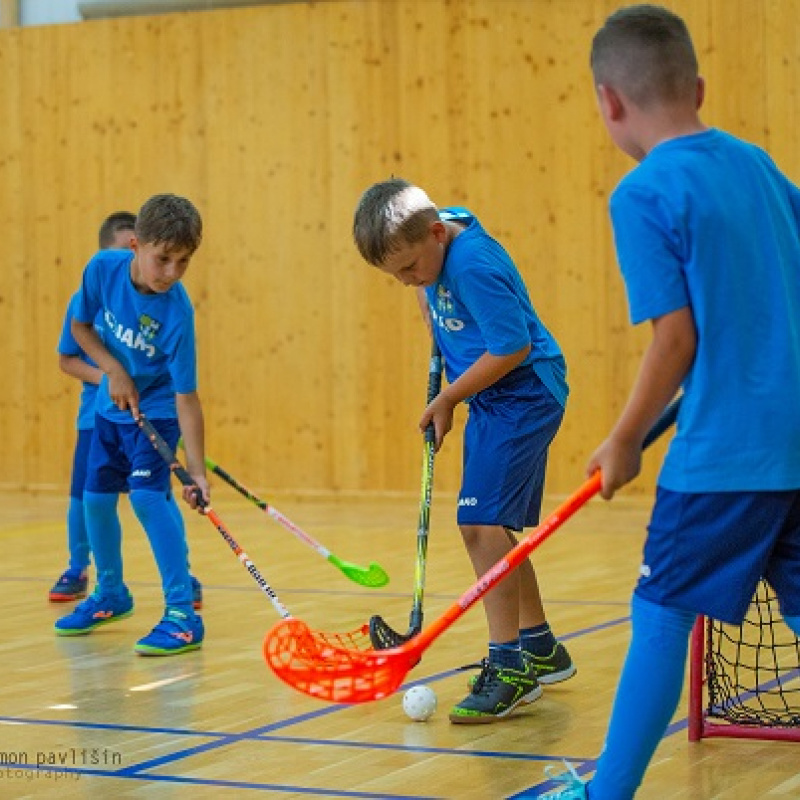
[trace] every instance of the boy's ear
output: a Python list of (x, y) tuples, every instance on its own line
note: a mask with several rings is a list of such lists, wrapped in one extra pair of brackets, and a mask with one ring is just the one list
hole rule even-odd
[(445, 224), (440, 220), (431, 222), (431, 231), (439, 243), (445, 242), (447, 237), (447, 230)]
[(704, 101), (705, 91), (705, 83), (704, 78), (698, 76), (697, 80), (696, 93), (696, 109), (699, 110), (702, 106)]
[(604, 114), (608, 120), (616, 122), (620, 120), (624, 115), (625, 111), (625, 105), (623, 100), (619, 93), (612, 87), (602, 84), (598, 84), (596, 88), (599, 101)]

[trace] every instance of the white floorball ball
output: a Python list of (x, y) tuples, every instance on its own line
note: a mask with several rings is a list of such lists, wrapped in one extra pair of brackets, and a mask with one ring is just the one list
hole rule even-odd
[(403, 697), (402, 703), (403, 709), (409, 718), (415, 721), (425, 721), (429, 719), (435, 711), (437, 706), (437, 698), (435, 693), (430, 687), (423, 685), (416, 685), (407, 690)]

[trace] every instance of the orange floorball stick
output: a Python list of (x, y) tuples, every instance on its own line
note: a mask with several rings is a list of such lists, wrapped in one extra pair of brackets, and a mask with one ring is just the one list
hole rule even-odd
[[(408, 673), (420, 660), (426, 649), (473, 605), (482, 598), (593, 497), (601, 489), (601, 474), (596, 472), (475, 583), (437, 619), (410, 640), (397, 647), (379, 650), (371, 649), (367, 625), (347, 633), (326, 633), (312, 630), (307, 624), (296, 618), (282, 619), (266, 634), (263, 647), (264, 658), (277, 677), (293, 688), (312, 697), (332, 702), (352, 704), (374, 701), (388, 696), (398, 689)], [(664, 412), (646, 438), (642, 447), (646, 447), (674, 423), (681, 401), (679, 397)]]

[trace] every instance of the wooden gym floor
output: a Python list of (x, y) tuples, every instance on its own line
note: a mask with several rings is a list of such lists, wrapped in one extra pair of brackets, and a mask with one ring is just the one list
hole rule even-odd
[[(426, 682), (438, 693), (439, 709), (428, 723), (413, 723), (402, 713), (400, 694), (373, 704), (350, 707), (327, 705), (296, 693), (276, 680), (261, 659), (262, 637), (278, 618), (275, 610), (208, 520), (185, 509), (193, 570), (205, 586), (206, 643), (201, 651), (171, 658), (141, 658), (130, 647), (161, 617), (162, 601), (156, 569), (144, 535), (124, 499), (121, 503), (127, 580), (137, 602), (134, 616), (84, 637), (57, 638), (51, 626), (72, 605), (47, 603), (47, 590), (65, 566), (64, 496), (5, 493), (0, 497), (0, 534), (4, 555), (0, 568), (0, 798), (300, 798), (450, 798), (460, 800), (533, 797), (548, 787), (542, 769), (565, 758), (589, 771), (601, 747), (616, 681), (628, 638), (628, 599), (635, 580), (648, 503), (621, 497), (608, 504), (596, 498), (534, 555), (550, 620), (579, 666), (576, 678), (545, 690), (543, 698), (500, 724), (456, 727), (447, 721), (447, 709), (464, 695), (467, 674), (456, 668), (483, 656), (485, 629), (481, 606), (474, 607), (429, 649), (408, 680)], [(417, 498), (316, 499), (293, 496), (264, 497), (341, 558), (365, 565), (375, 559), (392, 575), (390, 585), (380, 590), (359, 587), (251, 504), (218, 482), (213, 506), (293, 615), (324, 631), (348, 631), (378, 612), (400, 631), (407, 628), (413, 583)], [(800, 751), (795, 744), (729, 740), (687, 741), (685, 701), (658, 751), (639, 796), (645, 800), (743, 800), (800, 797)], [(454, 524), (453, 498), (434, 497), (426, 595), (426, 620), (433, 619), (474, 582)]]

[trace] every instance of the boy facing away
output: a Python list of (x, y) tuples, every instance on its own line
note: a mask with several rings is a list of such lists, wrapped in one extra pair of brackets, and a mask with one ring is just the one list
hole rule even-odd
[[(194, 613), (185, 532), (170, 509), (170, 470), (135, 421), (143, 412), (173, 449), (183, 436), (188, 470), (207, 500), (209, 489), (205, 475), (203, 414), (197, 391), (194, 316), (192, 305), (180, 282), (202, 238), (202, 221), (196, 209), (188, 200), (172, 195), (158, 195), (149, 199), (138, 213), (132, 250), (106, 250), (95, 255), (86, 267), (73, 316), (72, 332), (79, 346), (102, 370), (83, 498), (89, 542), (96, 561), (97, 585), (94, 594), (78, 605), (73, 613), (55, 622), (57, 635), (86, 635), (99, 626), (131, 616), (134, 601), (123, 581), (120, 526), (116, 511), (119, 493), (129, 489), (131, 504), (148, 537), (162, 580), (166, 608), (162, 620), (133, 649), (143, 655), (172, 655), (199, 648), (205, 635), (202, 620)], [(104, 330), (102, 339), (93, 326), (99, 312)], [(185, 489), (184, 497), (193, 504), (192, 489)]]
[[(83, 497), (89, 451), (94, 425), (96, 396), (103, 373), (86, 355), (74, 339), (71, 329), (73, 313), (78, 297), (77, 292), (71, 299), (66, 312), (61, 336), (58, 343), (59, 365), (63, 372), (81, 381), (82, 388), (76, 424), (77, 436), (73, 456), (69, 504), (67, 514), (67, 541), (69, 556), (69, 565), (50, 590), (48, 599), (52, 602), (66, 602), (78, 600), (86, 596), (88, 583), (87, 570), (90, 564), (90, 549), (84, 512)], [(110, 214), (101, 224), (98, 236), (99, 249), (131, 249), (134, 240), (135, 214), (123, 211)], [(202, 586), (195, 577), (191, 577), (194, 609), (202, 608)], [(182, 528), (184, 520), (171, 493), (169, 499), (170, 509)]]
[(591, 63), (601, 115), (614, 142), (640, 164), (619, 183), (609, 202), (618, 259), (625, 280), (632, 323), (650, 321), (653, 335), (626, 406), (610, 434), (589, 460), (587, 472), (602, 471), (602, 496), (608, 499), (638, 473), (644, 434), (680, 387), (685, 391), (676, 431), (661, 470), (638, 583), (632, 601), (632, 638), (618, 686), (606, 741), (593, 781), (584, 786), (573, 771), (559, 799), (628, 800), (634, 796), (681, 696), (690, 630), (697, 614), (740, 625), (761, 576), (776, 591), (786, 623), (800, 636), (800, 329), (800, 192), (761, 149), (702, 123), (698, 114), (705, 92), (689, 32), (681, 19), (665, 8), (643, 5), (621, 9), (610, 16), (593, 40)]
[[(354, 239), (364, 259), (407, 286), (417, 287), (445, 362), (448, 384), (421, 414), (420, 429), (435, 425), (437, 450), (453, 424), (454, 407), (466, 400), (470, 410), (464, 436), (463, 473), (456, 518), (476, 575), (481, 576), (516, 545), (515, 533), (539, 521), (548, 449), (560, 425), (567, 395), (564, 360), (558, 345), (536, 316), (518, 270), (505, 250), (487, 234), (475, 216), (465, 208), (438, 209), (422, 189), (401, 179), (391, 179), (374, 185), (364, 193), (354, 214)], [(489, 654), (467, 697), (449, 712), (452, 723), (492, 723), (542, 695), (541, 683), (554, 683), (571, 677), (576, 670), (564, 646), (557, 642), (547, 624), (534, 569), (528, 559), (483, 599), (490, 637)]]

